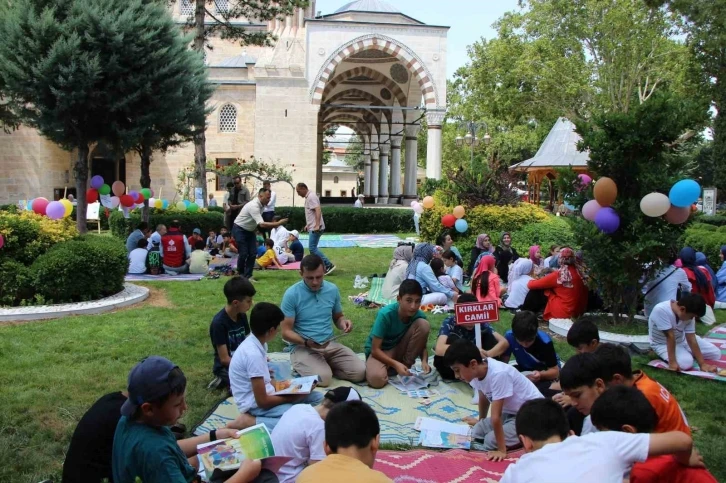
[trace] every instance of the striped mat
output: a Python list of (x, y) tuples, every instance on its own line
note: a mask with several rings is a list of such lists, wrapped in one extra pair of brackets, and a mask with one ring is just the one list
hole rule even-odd
[(382, 290), (383, 284), (385, 279), (380, 277), (375, 277), (371, 279), (371, 284), (368, 291), (368, 296), (366, 297), (366, 301), (375, 303), (382, 306), (388, 305), (396, 302), (396, 299), (388, 299), (384, 298), (382, 294)]
[[(722, 324), (709, 331), (703, 338), (705, 340), (714, 344), (721, 349), (721, 357), (719, 361), (708, 361), (717, 367), (718, 373), (709, 373), (698, 370), (698, 365), (696, 362), (693, 370), (685, 371), (681, 371), (683, 374), (718, 381), (726, 382), (726, 324)], [(664, 361), (660, 359), (656, 359), (647, 364), (652, 367), (668, 370), (668, 364)]]

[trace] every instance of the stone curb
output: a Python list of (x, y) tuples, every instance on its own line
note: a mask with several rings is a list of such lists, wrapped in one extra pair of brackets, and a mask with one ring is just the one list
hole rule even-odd
[[(640, 335), (636, 336), (620, 334), (600, 330), (599, 334), (601, 342), (627, 345), (634, 344), (639, 348), (646, 350), (650, 349), (649, 337), (646, 335)], [(549, 322), (549, 329), (553, 332), (561, 336), (566, 337), (569, 330), (572, 325), (571, 319), (551, 319)]]
[(25, 321), (61, 318), (66, 316), (98, 314), (133, 305), (146, 300), (149, 296), (149, 289), (128, 283), (124, 283), (124, 290), (116, 294), (96, 301), (64, 304), (6, 308), (0, 309), (0, 322)]

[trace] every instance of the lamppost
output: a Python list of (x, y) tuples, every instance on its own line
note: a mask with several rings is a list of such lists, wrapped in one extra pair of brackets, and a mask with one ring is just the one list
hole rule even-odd
[(491, 137), (488, 132), (488, 127), (485, 122), (461, 121), (458, 126), (459, 129), (465, 129), (467, 132), (465, 136), (457, 136), (455, 140), (456, 145), (459, 147), (466, 145), (470, 147), (471, 162), (471, 168), (473, 171), (474, 153), (474, 148), (479, 145), (480, 140), (477, 136), (477, 132), (484, 128), (485, 134), (482, 139), (487, 146), (491, 141)]

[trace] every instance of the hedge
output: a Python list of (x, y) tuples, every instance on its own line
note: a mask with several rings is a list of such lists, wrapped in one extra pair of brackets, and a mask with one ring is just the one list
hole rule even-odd
[(726, 226), (722, 226), (717, 228), (706, 225), (706, 227), (700, 223), (696, 223), (686, 229), (683, 238), (683, 246), (689, 246), (704, 253), (707, 257), (710, 265), (715, 268), (720, 267), (722, 263), (719, 257), (721, 246), (726, 245)]
[(726, 216), (720, 215), (710, 216), (699, 213), (694, 217), (694, 221), (700, 224), (705, 224), (719, 226), (726, 226)]
[(6, 259), (0, 262), (0, 305), (6, 305), (13, 306), (21, 304), (23, 300), (31, 299), (34, 294), (31, 271), (30, 268), (17, 261)]
[(67, 219), (56, 221), (51, 220), (46, 217), (27, 211), (16, 213), (0, 211), (0, 233), (4, 238), (4, 246), (0, 251), (0, 260), (9, 259), (25, 265), (29, 265), (53, 246), (60, 242), (72, 239), (78, 235), (74, 221)]
[[(360, 209), (349, 207), (322, 207), (326, 231), (337, 233), (357, 233), (355, 234), (410, 232), (414, 230), (412, 210), (390, 208)], [(161, 224), (169, 225), (172, 220), (180, 220), (183, 233), (191, 233), (193, 229), (198, 227), (205, 233), (211, 229), (218, 230), (223, 224), (223, 214), (216, 212), (201, 212), (193, 213), (169, 210), (163, 211), (153, 209), (150, 214), (150, 224), (154, 226)], [(120, 238), (125, 238), (141, 221), (140, 213), (132, 212), (128, 220), (124, 219), (121, 212), (115, 212), (111, 214), (110, 225), (113, 235)], [(277, 207), (276, 214), (289, 219), (286, 227), (291, 230), (296, 229), (301, 230), (305, 225), (304, 207)]]
[(128, 267), (127, 253), (123, 242), (115, 238), (92, 235), (87, 235), (77, 239), (60, 243), (38, 258), (30, 268), (36, 293), (47, 302), (60, 303), (93, 300), (118, 293), (123, 289), (124, 278)]

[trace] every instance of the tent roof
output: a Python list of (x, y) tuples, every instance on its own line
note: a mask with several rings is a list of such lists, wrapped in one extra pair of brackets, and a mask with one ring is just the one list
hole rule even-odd
[(565, 167), (569, 166), (578, 167), (586, 167), (589, 159), (589, 153), (578, 151), (577, 145), (581, 138), (575, 131), (575, 125), (567, 119), (561, 117), (557, 121), (547, 136), (534, 157), (511, 166), (509, 168), (519, 171), (524, 171), (534, 168), (557, 167)]

